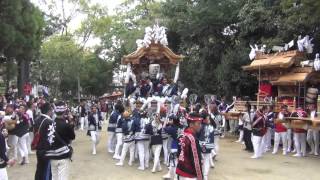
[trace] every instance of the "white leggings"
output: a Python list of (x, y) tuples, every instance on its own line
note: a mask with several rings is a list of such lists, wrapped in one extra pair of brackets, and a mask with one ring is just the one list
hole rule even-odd
[(162, 145), (153, 145), (152, 148), (154, 156), (154, 160), (153, 171), (157, 170), (155, 169), (159, 169), (161, 168), (160, 161), (160, 155), (162, 147)]
[(108, 132), (108, 142), (107, 146), (108, 146), (107, 148), (109, 152), (114, 152), (115, 148), (116, 138), (115, 132)]
[(85, 117), (80, 117), (80, 129), (82, 130), (87, 129), (88, 124), (88, 120), (86, 115)]
[(319, 152), (319, 130), (317, 130), (309, 129), (307, 135), (307, 140), (312, 152), (316, 154), (320, 153)]
[(244, 132), (243, 130), (239, 130), (239, 137), (238, 142), (243, 142)]
[(100, 135), (98, 131), (90, 131), (91, 139), (93, 144), (91, 145), (93, 145), (92, 149), (93, 147), (93, 152), (96, 152), (96, 147), (99, 143), (100, 139)]
[(28, 138), (27, 139), (27, 145), (29, 153), (33, 150), (31, 150), (31, 145), (34, 137), (34, 133), (32, 132), (27, 133), (29, 134)]
[(169, 155), (168, 144), (169, 142), (168, 137), (167, 139), (163, 139), (163, 146), (164, 160), (164, 164), (167, 164), (168, 163)]
[(274, 141), (274, 146), (273, 153), (277, 153), (280, 142), (280, 140), (281, 140), (283, 147), (283, 153), (285, 154), (287, 150), (287, 133), (286, 131), (284, 132), (275, 132)]
[(12, 158), (17, 159), (17, 155), (18, 147), (17, 149), (18, 143), (18, 136), (14, 135), (9, 135), (8, 138), (8, 145), (10, 148), (8, 152), (8, 155), (10, 159)]
[(68, 180), (69, 172), (69, 159), (63, 159), (61, 160), (52, 160), (50, 161), (51, 165), (52, 176), (52, 180)]
[(254, 150), (254, 156), (257, 157), (261, 157), (263, 152), (263, 137), (259, 136), (257, 136), (253, 135), (252, 138), (252, 142)]
[(220, 137), (217, 135), (215, 135), (214, 138), (214, 150), (217, 155), (219, 151), (219, 141)]
[(150, 141), (148, 140), (144, 140), (146, 141), (137, 141), (137, 149), (139, 157), (140, 163), (140, 167), (143, 168), (148, 168), (149, 166), (149, 161), (150, 153), (149, 149)]
[(267, 128), (267, 131), (265, 135), (266, 136), (265, 139), (266, 137), (265, 141), (266, 139), (265, 144), (265, 148), (266, 150), (270, 150), (271, 148), (271, 143), (272, 129), (271, 128)]
[(287, 151), (290, 152), (292, 148), (292, 129), (287, 129), (287, 149), (288, 147)]
[(297, 154), (304, 156), (306, 155), (306, 134), (304, 133), (294, 133), (294, 140), (295, 148), (297, 152)]
[(0, 180), (8, 180), (8, 177), (6, 168), (0, 168)]
[(27, 133), (21, 137), (18, 138), (18, 150), (22, 158), (23, 157), (24, 157), (28, 159), (28, 149), (27, 142), (28, 144), (29, 133)]
[(120, 156), (120, 150), (123, 143), (122, 137), (123, 139), (123, 134), (121, 133), (116, 133), (116, 141), (117, 139), (115, 151), (114, 155), (116, 156)]
[(211, 153), (202, 153), (203, 159), (202, 170), (203, 168), (203, 180), (208, 180), (208, 178), (210, 167), (210, 160), (212, 156), (211, 157)]
[(135, 144), (135, 142), (133, 141), (131, 142), (125, 142), (123, 145), (123, 146), (121, 154), (120, 163), (123, 164), (127, 153), (129, 149), (130, 156), (129, 161), (129, 165), (132, 165), (132, 163), (134, 160)]

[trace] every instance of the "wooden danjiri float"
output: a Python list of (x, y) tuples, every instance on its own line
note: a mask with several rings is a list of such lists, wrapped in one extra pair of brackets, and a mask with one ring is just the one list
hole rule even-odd
[[(243, 70), (248, 72), (257, 77), (259, 84), (257, 96), (257, 101), (236, 101), (234, 108), (241, 112), (245, 110), (245, 103), (249, 103), (257, 108), (264, 105), (273, 105), (275, 112), (279, 112), (282, 105), (287, 105), (290, 112), (294, 112), (296, 108), (300, 107), (307, 110), (312, 106), (317, 107), (318, 111), (316, 112), (320, 112), (320, 99), (318, 95), (318, 88), (320, 80), (320, 71), (317, 72), (313, 61), (307, 61), (307, 56), (305, 52), (296, 50), (290, 50), (290, 51), (267, 54), (257, 52), (256, 56), (251, 64), (242, 67)], [(320, 118), (298, 118), (290, 117), (283, 120), (278, 119), (275, 121), (281, 121), (289, 127), (295, 128), (299, 127), (304, 129), (311, 128), (315, 128), (320, 129)]]
[[(141, 90), (143, 85), (149, 83), (153, 83), (150, 85), (154, 87), (158, 86), (155, 83), (160, 81), (159, 75), (166, 77), (170, 86), (168, 89), (169, 92), (177, 83), (179, 72), (179, 63), (183, 60), (184, 56), (175, 54), (168, 46), (167, 38), (166, 36), (165, 27), (161, 27), (157, 25), (152, 26), (154, 27), (146, 27), (145, 32), (144, 39), (136, 41), (138, 47), (137, 50), (128, 55), (124, 56), (122, 59), (122, 64), (127, 66), (126, 78), (125, 82), (127, 90), (130, 84), (129, 79), (133, 80), (133, 87), (136, 87)], [(142, 108), (142, 107), (150, 97), (158, 96), (153, 94), (149, 93), (145, 95), (141, 92), (136, 92), (128, 93), (128, 91), (125, 95), (127, 100), (133, 105), (138, 108)], [(158, 102), (154, 98), (151, 103), (152, 108), (156, 108)], [(167, 106), (171, 103), (166, 100), (163, 105)], [(169, 77), (175, 76), (171, 81)], [(139, 96), (139, 98), (131, 98), (135, 96)], [(176, 68), (174, 72), (174, 67)]]

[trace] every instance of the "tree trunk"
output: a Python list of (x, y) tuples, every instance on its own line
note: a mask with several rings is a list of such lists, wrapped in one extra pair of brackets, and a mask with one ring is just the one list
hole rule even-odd
[(18, 74), (17, 79), (18, 95), (21, 96), (19, 97), (24, 96), (23, 86), (28, 82), (29, 82), (30, 68), (30, 62), (26, 60), (22, 59), (21, 59), (19, 60), (18, 61)]

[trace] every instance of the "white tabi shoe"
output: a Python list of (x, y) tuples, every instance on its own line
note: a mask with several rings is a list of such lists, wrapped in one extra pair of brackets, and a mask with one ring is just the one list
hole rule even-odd
[(249, 158), (253, 159), (258, 159), (259, 157), (254, 155)]
[(123, 163), (119, 162), (115, 164), (117, 165), (115, 166), (123, 166)]
[(171, 179), (170, 174), (170, 172), (169, 171), (168, 173), (161, 178), (165, 179)]
[(138, 170), (144, 171), (146, 169), (144, 167), (140, 166), (139, 165)]
[(119, 160), (120, 160), (121, 157), (118, 155), (114, 155), (113, 158)]
[(302, 155), (298, 153), (297, 153), (292, 156), (294, 157), (302, 157)]

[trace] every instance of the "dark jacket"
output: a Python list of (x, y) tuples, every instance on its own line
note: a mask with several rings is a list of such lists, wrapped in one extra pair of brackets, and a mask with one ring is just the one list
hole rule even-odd
[(111, 114), (110, 118), (109, 119), (109, 124), (107, 130), (109, 132), (115, 132), (118, 120), (121, 118), (121, 115), (118, 111), (114, 110)]
[(175, 125), (169, 125), (171, 126), (166, 126), (164, 129), (164, 130), (172, 139), (171, 149), (178, 149), (178, 135), (179, 127)]
[(265, 117), (261, 111), (259, 109), (255, 114), (253, 118), (252, 126), (253, 130), (252, 128), (253, 135), (258, 136), (263, 136), (266, 132), (266, 121)]
[(122, 124), (124, 120), (124, 118), (120, 117), (122, 118), (118, 118), (117, 121), (116, 126), (115, 133), (122, 133)]
[(149, 140), (152, 133), (152, 127), (150, 122), (149, 121), (148, 123), (146, 118), (141, 118), (141, 117), (137, 115), (132, 117), (133, 119), (133, 127), (132, 125), (133, 131), (134, 131), (136, 136), (135, 135), (135, 140), (138, 141), (142, 141)]
[(163, 142), (162, 139), (163, 141), (162, 136), (162, 126), (157, 126), (153, 121), (152, 126), (153, 132), (152, 132), (150, 145), (152, 146), (153, 145), (162, 145)]
[[(90, 113), (88, 117), (88, 125), (89, 129), (88, 131), (88, 135), (90, 134), (89, 132), (92, 131), (97, 131), (102, 129), (101, 123), (102, 119), (102, 117), (100, 111), (97, 112), (98, 117), (98, 121), (97, 122), (95, 118), (96, 114)], [(92, 130), (89, 128), (93, 127), (93, 129)]]
[[(35, 119), (35, 123), (34, 128), (35, 132), (40, 131), (40, 136), (39, 142), (37, 148), (36, 147), (37, 151), (38, 151), (44, 155), (46, 151), (50, 149), (50, 145), (49, 138), (48, 133), (49, 135), (49, 126), (53, 124), (53, 122), (51, 118), (45, 115), (41, 114)], [(42, 123), (42, 125), (40, 124)], [(41, 128), (40, 126), (41, 125)], [(39, 129), (40, 127), (40, 130)]]
[(211, 150), (214, 149), (214, 139), (215, 133), (213, 125), (209, 124), (202, 124), (200, 133), (199, 134), (199, 141), (202, 152), (203, 153), (211, 153)]
[(54, 143), (50, 145), (50, 150), (46, 151), (46, 156), (50, 159), (59, 160), (64, 159), (71, 158), (72, 154), (72, 150), (70, 148), (71, 141), (75, 139), (75, 134), (73, 126), (72, 126), (66, 122), (68, 121), (64, 118), (60, 118), (58, 116), (55, 120), (55, 136)]
[(84, 106), (80, 106), (79, 105), (78, 110), (80, 114), (80, 117), (85, 117), (87, 115), (86, 108)]
[(202, 172), (201, 153), (201, 149), (199, 143), (199, 142), (189, 129), (185, 129), (184, 133), (179, 139), (178, 160), (177, 169), (176, 167), (176, 172), (179, 176), (191, 178), (196, 178), (200, 180), (203, 178)]
[(132, 126), (133, 124), (133, 119), (129, 118), (128, 119), (124, 119), (121, 125), (123, 134), (124, 135), (123, 140), (126, 143), (133, 142), (134, 140), (134, 134)]
[(19, 124), (17, 124), (15, 128), (11, 131), (15, 132), (13, 133), (19, 137), (21, 137), (28, 133), (29, 131), (29, 127), (30, 127), (29, 125), (30, 121), (29, 117), (26, 113), (24, 114), (19, 114)]

